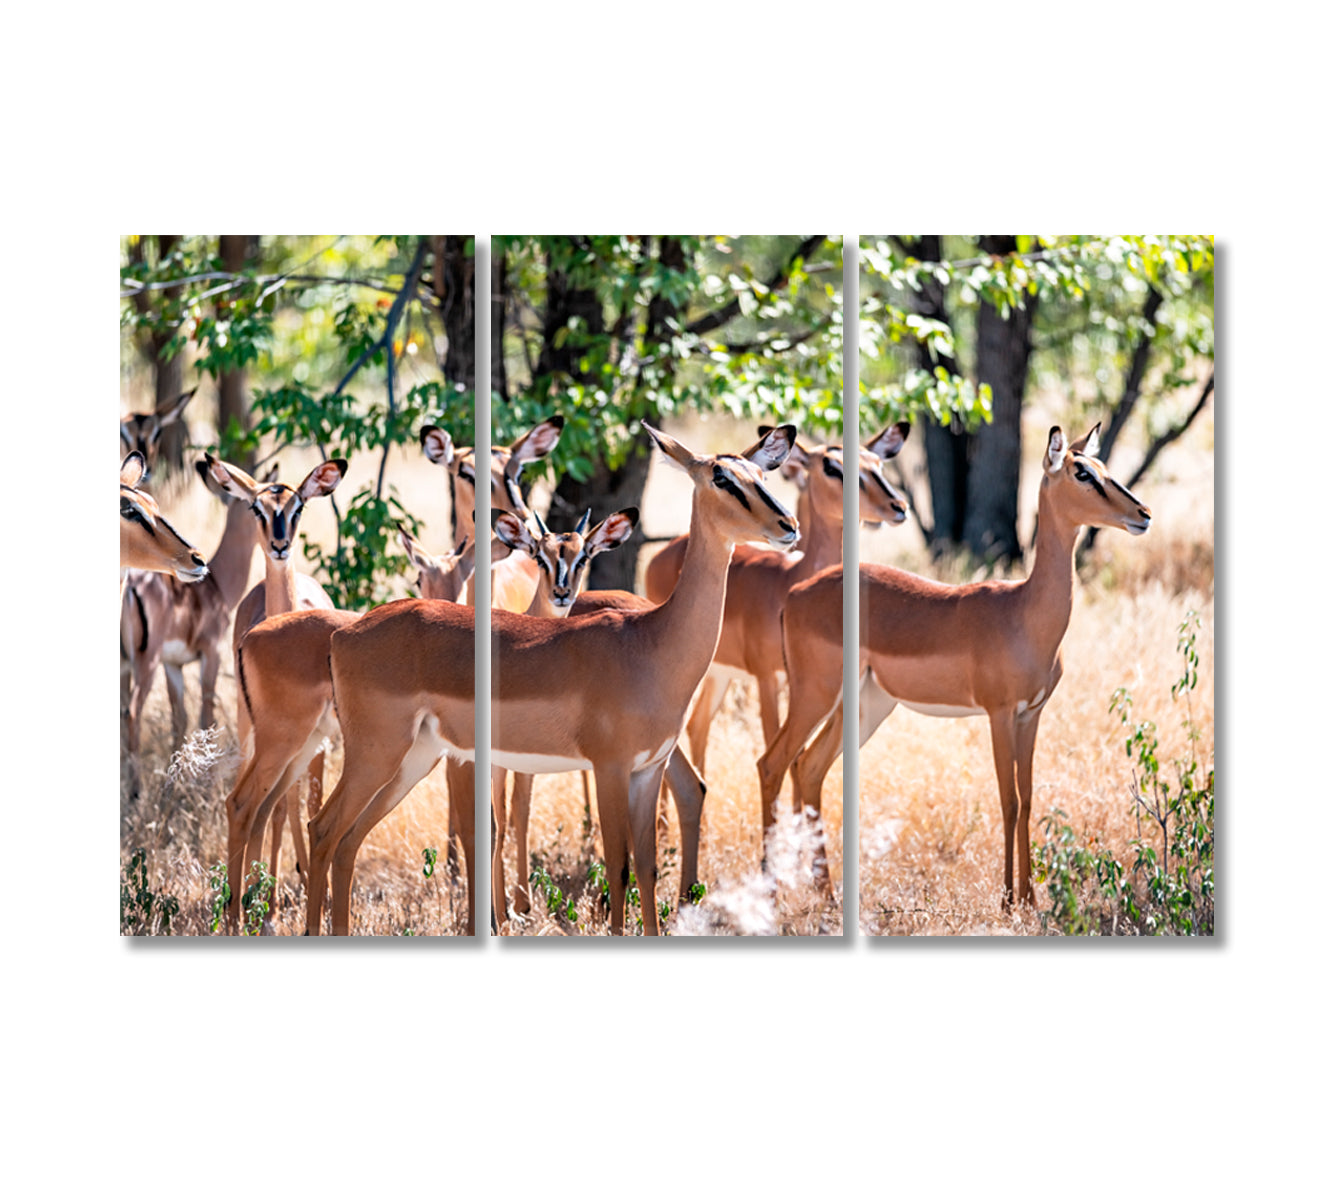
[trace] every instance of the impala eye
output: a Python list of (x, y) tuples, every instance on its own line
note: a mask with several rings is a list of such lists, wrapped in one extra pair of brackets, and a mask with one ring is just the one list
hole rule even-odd
[(1091, 473), (1082, 467), (1076, 466), (1075, 473), (1076, 480), (1080, 482), (1087, 482), (1092, 478)]

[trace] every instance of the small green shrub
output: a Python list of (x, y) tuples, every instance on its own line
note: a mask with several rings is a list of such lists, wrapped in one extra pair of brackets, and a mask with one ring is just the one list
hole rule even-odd
[(1034, 878), (1047, 886), (1048, 909), (1042, 913), (1044, 927), (1066, 934), (1116, 933), (1210, 935), (1214, 929), (1214, 767), (1199, 763), (1200, 730), (1194, 721), (1191, 697), (1198, 683), (1198, 614), (1190, 610), (1178, 628), (1178, 650), (1184, 661), (1183, 675), (1170, 688), (1173, 701), (1184, 700), (1189, 757), (1171, 763), (1172, 779), (1164, 777), (1155, 722), (1132, 719), (1132, 696), (1122, 687), (1112, 695), (1109, 711), (1117, 714), (1126, 733), (1126, 755), (1133, 760), (1131, 792), (1137, 833), (1129, 844), (1135, 860), (1128, 869), (1101, 844), (1097, 834), (1080, 837), (1064, 820), (1066, 815), (1058, 809), (1041, 822), (1045, 840), (1033, 847)]
[(179, 914), (180, 906), (177, 899), (167, 894), (153, 892), (149, 886), (147, 868), (147, 852), (142, 848), (137, 848), (132, 854), (128, 867), (123, 871), (121, 883), (120, 927), (122, 935), (171, 935), (171, 920)]

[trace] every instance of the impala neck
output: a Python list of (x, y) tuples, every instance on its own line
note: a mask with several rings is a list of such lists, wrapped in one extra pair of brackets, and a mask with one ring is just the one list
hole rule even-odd
[(1057, 513), (1045, 487), (1040, 490), (1036, 544), (1033, 567), (1028, 578), (1022, 585), (1026, 602), (1026, 622), (1031, 637), (1040, 644), (1050, 645), (1053, 655), (1067, 630), (1073, 606), (1075, 547), (1080, 527)]
[(277, 562), (270, 555), (264, 554), (265, 572), (265, 616), (269, 617), (283, 613), (294, 611), (299, 606), (298, 601), (295, 565), (291, 556), (281, 562)]
[(803, 556), (797, 569), (795, 582), (808, 578), (819, 571), (842, 562), (843, 523), (842, 510), (838, 511), (837, 516), (823, 516), (814, 505), (807, 505), (807, 525), (804, 530), (804, 539), (801, 545)]
[(695, 688), (706, 672), (716, 651), (721, 630), (728, 567), (734, 543), (707, 526), (701, 519), (697, 495), (692, 508), (691, 525), (679, 579), (669, 598), (647, 617), (658, 638), (656, 645), (670, 655), (669, 670), (663, 672), (665, 701), (669, 681), (688, 681), (684, 697), (678, 697), (684, 710)]
[(217, 548), (209, 563), (209, 575), (215, 581), (228, 608), (235, 608), (247, 591), (256, 543), (251, 515), (244, 504), (235, 501), (226, 505), (226, 524)]

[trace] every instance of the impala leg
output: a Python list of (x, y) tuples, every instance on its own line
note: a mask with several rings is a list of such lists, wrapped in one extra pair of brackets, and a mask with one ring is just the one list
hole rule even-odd
[(623, 931), (630, 866), (629, 861), (630, 849), (628, 799), (629, 775), (625, 767), (595, 769), (595, 783), (601, 827), (610, 907), (610, 932), (619, 936)]
[(665, 777), (674, 797), (681, 832), (682, 848), (682, 862), (680, 888), (681, 902), (688, 902), (691, 889), (698, 881), (698, 861), (702, 813), (706, 786), (678, 745), (671, 752), (665, 768)]
[(287, 789), (270, 813), (270, 856), (266, 861), (269, 872), (275, 880), (273, 903), (276, 908), (283, 830), (289, 819), (287, 814), (291, 808), (299, 808), (300, 796), (298, 787), (293, 786)]
[(794, 763), (811, 734), (828, 718), (839, 705), (841, 680), (826, 681), (813, 675), (809, 686), (792, 689), (786, 719), (758, 762), (762, 809), (762, 854), (776, 819), (776, 805), (785, 774)]
[(332, 895), (331, 912), (333, 934), (346, 937), (350, 932), (351, 884), (356, 853), (371, 829), (390, 813), (415, 785), (427, 775), (441, 756), (442, 747), (436, 740), (419, 735), (401, 762), (396, 772), (357, 817), (340, 840), (333, 856), (331, 888)]
[[(309, 862), (305, 834), (305, 824), (301, 820), (299, 803), (296, 798), (295, 791), (287, 808), (288, 822), (293, 842), (299, 878), (304, 886), (309, 877)], [(321, 749), (310, 759), (309, 768), (305, 771), (306, 789), (306, 811), (309, 819), (313, 819), (321, 808), (323, 795), (324, 754)]]
[(220, 668), (220, 656), (216, 644), (202, 652), (200, 663), (200, 685), (201, 701), (199, 727), (202, 730), (211, 728), (215, 723), (214, 711), (216, 692), (216, 683)]
[[(467, 795), (467, 803), (454, 810), (454, 797), (450, 797), (450, 810), (455, 830), (463, 848), (467, 894), (466, 935), (473, 936), (475, 932), (475, 911), (474, 907), (475, 885), (475, 811), (471, 789)], [(447, 765), (455, 765), (453, 760), (447, 760)]]
[(526, 913), (530, 911), (529, 885), (529, 852), (528, 829), (534, 776), (526, 774), (515, 774), (511, 797), (512, 815), (516, 853), (516, 879), (513, 897), (513, 905), (515, 913)]
[[(794, 809), (807, 815), (812, 824), (819, 823), (822, 807), (822, 789), (823, 781), (830, 768), (842, 752), (844, 717), (843, 706), (839, 705), (811, 744), (798, 758), (793, 771), (795, 783)], [(816, 834), (814, 871), (816, 882), (826, 889), (830, 886), (827, 853), (823, 830)]]
[(506, 771), (493, 769), (491, 776), (492, 818), (491, 841), (491, 895), (493, 926), (497, 927), (506, 923), (508, 917), (504, 862), (504, 851), (508, 822), (507, 818)]
[(635, 873), (640, 893), (641, 912), (645, 936), (655, 936), (659, 933), (656, 900), (657, 865), (656, 860), (656, 809), (664, 772), (664, 763), (630, 774), (628, 791), (629, 828), (633, 838)]
[(711, 673), (706, 673), (697, 690), (686, 728), (691, 758), (698, 772), (703, 776), (711, 723), (723, 702), (730, 683), (728, 678), (719, 679)]
[[(308, 826), (310, 849), (310, 875), (307, 888), (307, 935), (320, 935), (327, 880), (335, 853), (342, 839), (362, 812), (394, 777), (415, 739), (415, 734), (389, 734), (382, 740), (374, 736), (374, 729), (366, 737), (354, 736), (352, 725), (344, 722), (345, 759), (343, 772), (328, 801)], [(384, 748), (380, 752), (368, 754), (361, 747), (363, 742), (368, 745)]]
[(1014, 846), (1018, 808), (1016, 781), (1016, 730), (1013, 710), (1006, 709), (989, 714), (994, 760), (1003, 819), (1005, 846), (1004, 888), (1002, 898), (1002, 908), (1008, 910), (1012, 905), (1014, 894)]
[(1016, 832), (1018, 861), (1017, 898), (1020, 903), (1032, 904), (1033, 898), (1030, 870), (1030, 845), (1028, 832), (1033, 788), (1033, 760), (1041, 708), (1021, 715), (1016, 722), (1016, 760), (1019, 801)]
[[(449, 878), (457, 879), (458, 861), (455, 837), (462, 839), (464, 847), (469, 909), (469, 932), (472, 932), (472, 916), (474, 909), (474, 890), (475, 876), (473, 863), (475, 823), (475, 767), (474, 762), (447, 758), (445, 764), (446, 782), (449, 801), (448, 836), (446, 862), (453, 861)], [(493, 900), (492, 913), (493, 929), (496, 913)], [(503, 906), (499, 911), (503, 919), (504, 911)]]
[(179, 665), (172, 663), (164, 663), (164, 673), (171, 713), (172, 737), (172, 749), (177, 749), (184, 743), (188, 722), (185, 704), (185, 688), (183, 670)]
[[(262, 860), (264, 831), (282, 797), (292, 789), (293, 781), (299, 777), (300, 768), (293, 763), (289, 752), (269, 755), (258, 749), (252, 762), (257, 765), (251, 776), (247, 805), (250, 815), (246, 822), (249, 831), (242, 863), (244, 871), (248, 872), (253, 861)], [(270, 872), (274, 875), (275, 883), (270, 899), (270, 918), (275, 914), (279, 894), (276, 872)], [(278, 813), (277, 834), (281, 834), (282, 817)]]

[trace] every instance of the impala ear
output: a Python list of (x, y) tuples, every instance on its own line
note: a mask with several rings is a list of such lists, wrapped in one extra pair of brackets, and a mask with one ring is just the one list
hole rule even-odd
[(1048, 445), (1043, 463), (1046, 473), (1054, 475), (1060, 471), (1067, 455), (1068, 447), (1065, 436), (1059, 426), (1053, 426), (1050, 431)]
[(788, 457), (796, 441), (796, 430), (794, 425), (786, 424), (777, 427), (762, 436), (759, 442), (742, 452), (741, 456), (753, 462), (763, 471), (771, 471), (777, 469)]
[(419, 571), (432, 564), (430, 557), (414, 536), (400, 523), (395, 524), (402, 544), (410, 560)]
[(620, 545), (630, 536), (639, 518), (639, 511), (637, 507), (630, 507), (610, 515), (591, 532), (585, 542), (585, 549), (590, 557)]
[(297, 490), (298, 494), (303, 501), (332, 493), (343, 479), (347, 468), (347, 461), (343, 459), (332, 459), (321, 464), (311, 471)]
[(1072, 444), (1070, 448), (1072, 452), (1096, 458), (1100, 447), (1100, 421), (1084, 438)]
[(651, 437), (661, 451), (673, 462), (684, 469), (688, 469), (695, 457), (687, 448), (670, 436), (641, 420), (641, 426)]
[(900, 422), (883, 430), (866, 444), (866, 448), (882, 459), (888, 459), (897, 455), (901, 450), (908, 437), (911, 427), (908, 422)]
[(439, 465), (449, 466), (455, 456), (452, 440), (448, 432), (433, 425), (422, 426), (419, 436), (424, 451), (430, 461)]
[(510, 557), (514, 552), (514, 548), (497, 536), (493, 536), (490, 543), (491, 563), (493, 567)]
[(493, 526), (496, 536), (512, 550), (523, 550), (535, 555), (537, 544), (525, 522), (515, 514), (504, 510), (494, 510)]
[(279, 478), (279, 464), (275, 461), (261, 478), (260, 483), (267, 486), (278, 482)]
[(161, 425), (165, 426), (174, 423), (179, 420), (186, 406), (197, 391), (197, 387), (182, 394), (173, 400), (165, 402), (155, 412)]
[(204, 461), (209, 475), (226, 494), (248, 503), (252, 502), (260, 486), (251, 476), (239, 468), (215, 458), (206, 452)]
[(123, 460), (120, 470), (120, 484), (132, 488), (136, 487), (145, 474), (146, 463), (141, 453), (137, 451), (131, 451)]
[(510, 445), (510, 460), (506, 467), (506, 472), (517, 476), (523, 464), (545, 456), (557, 445), (564, 423), (564, 417), (558, 414), (540, 423)]

